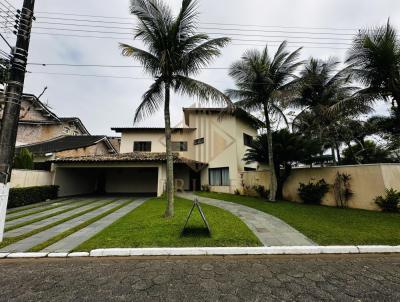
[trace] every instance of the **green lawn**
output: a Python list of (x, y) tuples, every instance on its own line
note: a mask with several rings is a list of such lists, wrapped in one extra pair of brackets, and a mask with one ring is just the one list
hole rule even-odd
[(201, 205), (212, 230), (211, 238), (202, 231), (203, 225), (201, 218), (197, 211), (192, 217), (189, 224), (189, 233), (182, 237), (180, 233), (192, 204), (190, 201), (179, 198), (175, 198), (175, 214), (174, 218), (170, 219), (163, 218), (166, 202), (164, 198), (155, 198), (146, 202), (142, 205), (117, 221), (75, 249), (81, 251), (87, 251), (98, 248), (113, 248), (117, 247), (122, 248), (147, 247), (193, 247), (200, 246), (204, 247), (217, 246), (260, 246), (261, 244), (256, 237), (240, 219), (228, 212), (212, 206)]
[(390, 245), (400, 245), (400, 214), (394, 214), (352, 209), (341, 209), (333, 207), (312, 205), (307, 205), (282, 201), (274, 203), (269, 202), (256, 198), (227, 194), (207, 192), (199, 192), (198, 195), (201, 196), (233, 202), (257, 209), (266, 213), (276, 216), (289, 224), (304, 234), (317, 243), (321, 245), (385, 244)]

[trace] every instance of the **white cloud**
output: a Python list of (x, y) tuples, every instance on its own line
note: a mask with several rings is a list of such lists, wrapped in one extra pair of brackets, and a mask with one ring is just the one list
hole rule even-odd
[[(389, 16), (393, 24), (397, 26), (400, 22), (400, 2), (396, 0), (326, 0), (322, 1), (314, 0), (247, 0), (202, 0), (199, 4), (201, 22), (209, 22), (310, 27), (357, 28), (384, 23)], [(115, 78), (99, 78), (66, 76), (32, 73), (27, 76), (25, 92), (39, 94), (44, 86), (48, 86), (48, 90), (42, 100), (48, 100), (54, 111), (63, 116), (79, 116), (93, 134), (112, 134), (110, 127), (132, 125), (134, 111), (151, 81)], [(31, 44), (29, 62), (122, 65), (135, 64), (128, 59), (121, 56), (118, 46), (119, 40), (114, 40), (33, 35)], [(129, 0), (87, 0), (83, 1), (73, 0), (39, 0), (36, 5), (36, 12), (44, 11), (95, 15), (118, 16), (122, 18), (129, 18)], [(29, 70), (35, 72), (52, 72), (141, 77), (148, 77), (139, 69), (116, 69), (49, 67), (29, 66)], [(229, 87), (232, 83), (227, 74), (227, 70), (206, 70), (198, 77), (222, 90)], [(233, 61), (238, 59), (247, 47), (231, 45), (225, 49), (222, 56), (216, 60), (213, 66), (229, 66)], [(302, 53), (303, 59), (312, 56), (326, 58), (333, 56), (344, 59), (345, 50), (305, 48)], [(177, 123), (181, 117), (181, 107), (189, 105), (195, 101), (187, 97), (173, 96), (172, 114), (173, 122)], [(144, 122), (148, 125), (162, 125), (162, 112)], [(180, 0), (169, 0), (175, 11), (179, 10)], [(10, 1), (18, 8), (23, 4), (21, 0)], [(385, 111), (385, 106), (379, 106), (379, 112)], [(40, 27), (50, 27), (53, 25), (40, 24)], [(122, 38), (120, 41), (136, 43)], [(122, 23), (130, 20), (121, 19)], [(39, 27), (38, 22), (34, 27)], [(100, 29), (106, 31), (111, 29)]]

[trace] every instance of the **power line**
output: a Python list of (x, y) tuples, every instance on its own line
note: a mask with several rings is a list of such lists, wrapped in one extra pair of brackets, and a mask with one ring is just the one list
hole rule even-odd
[(111, 78), (126, 79), (145, 80), (155, 80), (152, 78), (136, 77), (122, 76), (106, 75), (88, 74), (68, 73), (48, 72), (35, 72), (29, 71), (28, 74), (43, 74), (50, 75), (69, 76), (86, 77), (105, 78)]
[[(348, 28), (326, 27), (318, 27), (296, 26), (289, 26), (271, 25), (249, 24), (233, 23), (211, 22), (198, 22), (201, 24), (217, 25), (232, 26), (253, 27), (276, 28), (285, 28), (290, 29), (288, 28), (297, 29), (299, 28), (304, 29), (327, 30), (344, 31), (354, 31), (359, 29), (357, 28)], [(106, 16), (102, 15), (90, 15), (71, 13), (56, 12), (44, 11), (40, 11), (36, 13), (39, 15), (43, 14), (46, 15), (54, 15), (71, 16), (84, 17), (97, 18), (127, 20), (131, 20), (134, 18), (132, 17)], [(101, 20), (90, 20), (96, 22), (104, 22)], [(83, 19), (76, 19), (79, 21), (88, 21)], [(42, 18), (49, 18), (47, 17), (39, 17)], [(123, 24), (128, 24), (126, 23), (120, 23)]]
[[(207, 34), (212, 35), (224, 35), (229, 36), (252, 37), (271, 38), (294, 39), (299, 39), (322, 40), (332, 40), (347, 41), (351, 41), (354, 39), (344, 38), (315, 37), (297, 36), (279, 36), (275, 35), (271, 36), (263, 35), (241, 34), (235, 33), (229, 33), (229, 34), (218, 32), (207, 32)], [(107, 34), (129, 35), (133, 35), (133, 33), (123, 32), (107, 31), (89, 30), (79, 29), (59, 28), (39, 27), (35, 27), (35, 29), (46, 30), (68, 31), (75, 32), (94, 33)], [(328, 43), (331, 44), (333, 43)]]

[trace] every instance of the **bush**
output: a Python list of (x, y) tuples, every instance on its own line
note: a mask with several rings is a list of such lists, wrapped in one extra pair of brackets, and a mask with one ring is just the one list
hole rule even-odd
[(202, 185), (201, 188), (202, 191), (205, 192), (210, 192), (210, 186), (208, 185)]
[(385, 212), (399, 212), (400, 198), (400, 192), (393, 189), (386, 189), (386, 195), (385, 197), (379, 196), (375, 198), (375, 203)]
[(11, 188), (9, 194), (8, 208), (13, 208), (32, 204), (44, 201), (48, 199), (57, 199), (58, 195), (59, 186), (41, 186), (37, 187), (15, 188)]
[(298, 188), (298, 193), (300, 197), (305, 204), (321, 204), (322, 200), (324, 196), (329, 190), (329, 186), (324, 179), (322, 179), (315, 183), (314, 183), (310, 181), (308, 184), (300, 183), (299, 190)]
[(235, 189), (234, 194), (237, 195), (241, 195), (241, 193), (239, 189)]
[(257, 185), (259, 186), (254, 186), (253, 188), (261, 198), (269, 199), (269, 195), (270, 191), (263, 186), (261, 185)]

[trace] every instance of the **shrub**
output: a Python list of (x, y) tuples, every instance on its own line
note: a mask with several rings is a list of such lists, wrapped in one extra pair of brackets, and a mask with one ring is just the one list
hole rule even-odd
[(329, 190), (329, 186), (324, 179), (322, 179), (315, 183), (314, 183), (310, 181), (308, 184), (300, 183), (298, 191), (298, 193), (300, 197), (305, 204), (321, 204), (322, 200), (324, 196)]
[(375, 198), (375, 203), (385, 212), (399, 212), (400, 198), (400, 192), (395, 190), (391, 188), (392, 189), (386, 189), (386, 195), (385, 197), (379, 196)]
[(354, 194), (352, 190), (351, 189), (350, 181), (351, 179), (351, 175), (344, 173), (340, 173), (338, 172), (336, 176), (335, 181), (333, 187), (334, 194), (337, 207), (343, 208), (347, 208), (348, 206), (348, 202), (350, 199)]
[(210, 186), (208, 185), (202, 185), (201, 187), (203, 192), (210, 192)]
[(263, 186), (262, 185), (258, 185), (253, 187), (254, 191), (256, 191), (258, 195), (262, 198), (268, 199), (269, 197), (269, 195), (270, 191)]
[(58, 195), (59, 186), (39, 186), (37, 187), (15, 188), (11, 188), (9, 194), (8, 208), (13, 208), (21, 206), (28, 205), (44, 201), (48, 199), (57, 199)]
[(33, 154), (28, 150), (28, 149), (24, 148), (17, 153), (14, 159), (14, 168), (16, 169), (20, 169), (33, 170), (34, 166)]
[(237, 195), (241, 195), (241, 193), (239, 189), (235, 189), (234, 194)]

